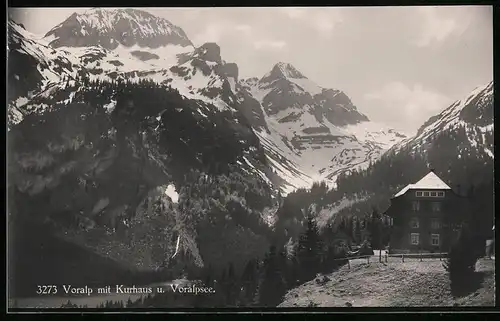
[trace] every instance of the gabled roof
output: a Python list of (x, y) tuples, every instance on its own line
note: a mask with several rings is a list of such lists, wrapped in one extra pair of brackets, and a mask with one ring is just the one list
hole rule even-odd
[(444, 182), (432, 171), (431, 171), (415, 184), (410, 184), (405, 187), (393, 196), (394, 198), (400, 196), (404, 194), (409, 190), (422, 189), (445, 190), (451, 190), (451, 188)]
[(411, 190), (414, 185), (415, 184), (409, 184), (393, 196), (396, 197), (398, 197), (404, 194), (405, 194), (410, 188)]

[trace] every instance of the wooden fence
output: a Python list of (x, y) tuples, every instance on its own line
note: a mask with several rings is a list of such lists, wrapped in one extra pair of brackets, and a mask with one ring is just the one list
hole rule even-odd
[(384, 260), (388, 264), (388, 257), (401, 257), (401, 262), (405, 262), (405, 258), (412, 259), (420, 259), (421, 262), (425, 258), (439, 258), (441, 262), (441, 260), (448, 257), (448, 253), (417, 253), (395, 254), (387, 254), (387, 253), (383, 255), (370, 255), (356, 256), (348, 257), (338, 260), (343, 260), (347, 259), (348, 267), (350, 270), (350, 260), (359, 259), (366, 259), (369, 265), (371, 259), (372, 260), (379, 261), (381, 264)]

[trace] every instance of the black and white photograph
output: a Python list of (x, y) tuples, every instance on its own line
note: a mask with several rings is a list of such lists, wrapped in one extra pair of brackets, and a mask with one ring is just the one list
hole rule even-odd
[(495, 282), (493, 6), (463, 6), (237, 7), (8, 7), (7, 31), (7, 191), (7, 292), (9, 309), (125, 309), (245, 309), (266, 308), (303, 311), (313, 308), (420, 308), (495, 307)]

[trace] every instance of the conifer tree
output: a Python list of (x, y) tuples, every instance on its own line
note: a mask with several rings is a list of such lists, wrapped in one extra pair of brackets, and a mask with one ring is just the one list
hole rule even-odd
[(307, 224), (305, 232), (300, 235), (297, 253), (298, 260), (300, 265), (300, 279), (303, 280), (314, 278), (317, 272), (321, 262), (322, 252), (322, 243), (314, 217), (310, 214), (307, 218)]
[(278, 253), (277, 254), (276, 246), (272, 245), (264, 260), (262, 271), (262, 278), (259, 287), (259, 297), (260, 301), (258, 305), (262, 306), (275, 307), (279, 304), (286, 290), (283, 278), (283, 274), (280, 268)]
[(352, 240), (354, 237), (353, 229), (354, 229), (353, 225), (353, 221), (352, 216), (349, 216), (346, 220), (346, 233), (348, 237)]
[(382, 237), (381, 233), (382, 227), (380, 214), (379, 214), (377, 209), (373, 207), (373, 209), (370, 220), (368, 226), (368, 230), (370, 234), (370, 237), (372, 249), (381, 249), (382, 245)]
[(359, 219), (356, 219), (354, 223), (354, 238), (356, 242), (356, 243), (360, 244), (362, 240), (361, 239), (361, 224)]
[(226, 303), (227, 301), (228, 306), (233, 306), (235, 305), (238, 292), (237, 289), (239, 289), (239, 283), (235, 275), (234, 266), (232, 262), (230, 262), (228, 266), (227, 278), (225, 286)]
[(258, 262), (254, 259), (250, 259), (246, 265), (242, 274), (241, 281), (243, 296), (243, 300), (242, 305), (249, 305), (251, 304), (257, 290), (258, 284)]
[(225, 290), (227, 286), (227, 279), (226, 270), (227, 269), (223, 268), (221, 274), (221, 275), (217, 281), (216, 286), (216, 290), (217, 296), (220, 302), (218, 302), (220, 306), (226, 306), (227, 302), (226, 298), (227, 298)]
[(459, 238), (453, 245), (449, 253), (448, 259), (443, 264), (446, 270), (448, 271), (452, 293), (458, 295), (462, 295), (467, 292), (471, 286), (471, 282), (474, 280), (473, 275), (476, 263), (479, 257), (479, 253), (471, 250), (471, 244), (473, 245), (475, 241), (474, 233), (470, 228), (468, 224), (462, 224)]

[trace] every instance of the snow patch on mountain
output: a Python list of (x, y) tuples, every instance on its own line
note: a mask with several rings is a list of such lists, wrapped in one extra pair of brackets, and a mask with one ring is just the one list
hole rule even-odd
[(367, 200), (370, 197), (366, 196), (354, 195), (348, 198), (344, 197), (333, 204), (327, 205), (323, 207), (318, 207), (313, 204), (312, 208), (317, 223), (319, 228), (323, 228), (329, 223), (335, 226), (339, 223), (338, 216), (337, 214), (342, 210), (348, 208), (357, 203)]
[(283, 179), (284, 181), (281, 187), (281, 191), (285, 195), (301, 187), (310, 187), (314, 183), (314, 179), (302, 171), (298, 165), (299, 157), (285, 143), (284, 137), (277, 137), (277, 132), (272, 130), (269, 134), (266, 130), (254, 131), (259, 138), (261, 144), (264, 148), (269, 166), (275, 171), (277, 175)]
[(388, 127), (381, 123), (370, 121), (366, 121), (355, 124), (348, 125), (343, 128), (347, 134), (348, 133), (354, 136), (361, 141), (369, 143), (370, 142), (374, 143), (383, 149), (387, 149), (391, 147), (406, 137), (405, 135), (400, 133), (393, 129)]
[(165, 194), (170, 197), (173, 203), (177, 203), (179, 198), (179, 194), (177, 192), (174, 185), (173, 184), (169, 184), (166, 189)]
[(69, 57), (77, 58), (79, 63), (81, 63), (85, 68), (90, 70), (99, 68), (103, 69), (103, 75), (113, 72), (121, 73), (126, 72), (154, 70), (158, 68), (150, 63), (141, 61), (141, 60), (130, 55), (130, 52), (126, 50), (120, 51), (120, 48), (111, 51), (104, 48), (95, 46), (87, 47), (64, 47), (59, 47), (60, 50), (67, 52)]
[(157, 48), (143, 48), (137, 45), (129, 47), (123, 46), (121, 43), (117, 48), (113, 50), (118, 56), (123, 57), (132, 57), (136, 59), (133, 55), (134, 52), (140, 52), (146, 50), (147, 53), (158, 56), (157, 59), (146, 60), (148, 64), (154, 67), (161, 68), (167, 68), (178, 64), (178, 55), (184, 54), (192, 51), (194, 48), (193, 46), (189, 46), (171, 45), (161, 46)]
[(317, 95), (322, 93), (323, 89), (310, 80), (306, 78), (301, 78), (297, 79), (295, 78), (291, 78), (290, 81), (296, 85), (300, 91), (299, 92), (309, 93), (313, 96)]

